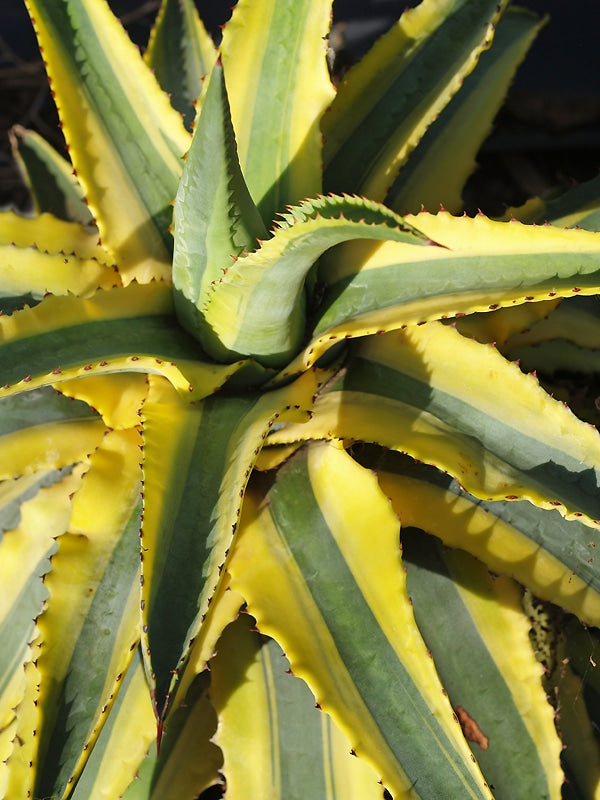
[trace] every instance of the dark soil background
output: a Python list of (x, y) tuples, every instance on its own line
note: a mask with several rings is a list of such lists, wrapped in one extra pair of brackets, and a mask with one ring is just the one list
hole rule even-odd
[[(520, 4), (552, 17), (520, 70), (506, 104), (498, 116), (494, 132), (482, 148), (478, 159), (480, 167), (465, 188), (466, 209), (473, 214), (478, 208), (497, 216), (509, 205), (518, 205), (531, 196), (544, 194), (594, 176), (600, 167), (600, 50), (596, 45), (600, 19), (600, 4), (595, 0), (521, 0)], [(32, 28), (22, 0), (4, 0), (0, 33), (0, 208), (12, 205), (24, 211), (29, 205), (28, 195), (11, 155), (8, 132), (14, 123), (36, 130), (62, 152), (63, 142)], [(407, 5), (417, 5), (416, 0), (335, 0), (333, 7), (339, 65), (351, 63), (366, 51), (372, 40), (389, 27)], [(139, 47), (145, 46), (161, 0), (108, 0)], [(230, 16), (231, 0), (197, 0), (198, 9), (209, 31), (218, 40), (221, 26)]]

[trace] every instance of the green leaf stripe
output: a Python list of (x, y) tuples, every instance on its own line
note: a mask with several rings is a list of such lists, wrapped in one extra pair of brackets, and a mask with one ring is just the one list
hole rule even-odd
[(353, 439), (379, 443), (435, 465), (456, 477), (467, 490), (484, 499), (528, 499), (546, 508), (561, 507), (571, 514), (586, 515), (591, 521), (600, 520), (600, 437), (592, 427), (576, 419), (566, 407), (546, 396), (534, 377), (523, 375), (515, 364), (508, 363), (495, 349), (464, 338), (454, 329), (437, 323), (372, 338), (356, 346), (346, 368), (315, 402), (312, 419), (305, 425), (291, 426), (272, 435), (273, 444), (316, 438)]
[(438, 118), (434, 120), (402, 168), (384, 202), (401, 213), (417, 212), (423, 207), (433, 212), (441, 206), (452, 213), (458, 213), (463, 209), (462, 191), (467, 179), (476, 167), (476, 154), (492, 127), (493, 120), (502, 104), (517, 67), (541, 27), (539, 18), (527, 10), (509, 8), (497, 24), (491, 48), (482, 53), (476, 69), (465, 78), (460, 90), (451, 99)]
[(394, 179), (395, 173), (416, 145), (428, 126), (460, 87), (460, 81), (475, 65), (479, 53), (489, 42), (485, 40), (492, 34), (489, 27), (499, 17), (500, 5), (489, 0), (450, 1), (442, 3), (425, 2), (422, 7), (409, 11), (373, 48), (355, 69), (353, 79), (342, 84), (331, 109), (331, 119), (324, 118), (325, 149), (324, 189), (335, 192), (354, 191), (382, 200)]
[[(371, 475), (353, 462), (343, 451), (330, 444), (320, 444), (299, 453), (280, 470), (263, 512), (254, 519), (255, 510), (249, 513), (250, 527), (241, 534), (239, 564), (234, 553), (230, 566), (234, 586), (247, 597), (249, 610), (257, 619), (260, 627), (281, 642), (295, 672), (308, 682), (318, 702), (350, 734), (355, 751), (373, 763), (384, 784), (394, 795), (408, 792), (416, 798), (448, 796), (486, 798), (490, 797), (470, 756), (416, 628), (404, 586), (398, 548), (399, 525)], [(335, 502), (332, 481), (337, 481), (352, 503)], [(371, 581), (378, 564), (383, 573), (381, 586), (373, 587)], [(290, 612), (298, 614), (294, 629), (285, 624)], [(267, 574), (273, 575), (271, 588), (260, 593)], [(260, 557), (268, 564), (250, 563)], [(355, 647), (358, 635), (362, 646)]]
[[(52, 712), (54, 717), (52, 727), (44, 726), (42, 747), (43, 761), (38, 764), (38, 791), (41, 796), (61, 791), (74, 780), (73, 775), (81, 756), (85, 754), (91, 739), (96, 736), (107, 715), (107, 711), (120, 687), (121, 675), (105, 674), (106, 666), (114, 663), (114, 657), (122, 658), (120, 650), (123, 627), (132, 627), (132, 612), (137, 612), (139, 549), (138, 544), (141, 504), (140, 500), (111, 555), (87, 613), (68, 667), (68, 671), (53, 704)], [(43, 658), (39, 665), (43, 670)]]
[[(561, 744), (554, 726), (554, 714), (542, 686), (542, 666), (536, 661), (528, 636), (530, 624), (521, 609), (521, 589), (507, 578), (492, 578), (483, 564), (457, 550), (447, 551), (432, 538), (417, 530), (404, 528), (402, 532), (403, 561), (407, 569), (407, 590), (412, 599), (417, 624), (433, 655), (438, 673), (454, 707), (474, 721), (480, 731), (471, 733), (472, 746), (487, 781), (493, 789), (495, 800), (542, 800), (550, 797), (560, 799), (563, 776), (559, 768)], [(494, 617), (486, 615), (486, 609), (494, 604)]]
[[(537, 596), (562, 605), (585, 621), (597, 625), (600, 620), (600, 573), (595, 557), (596, 548), (600, 545), (600, 533), (577, 519), (566, 519), (556, 510), (541, 509), (527, 501), (481, 501), (462, 489), (456, 480), (434, 468), (403, 458), (393, 466), (394, 474), (385, 472), (394, 465), (395, 459), (387, 460), (381, 465), (380, 482), (407, 526), (420, 527), (440, 538), (448, 546), (464, 549), (484, 562), (494, 571), (514, 577)], [(469, 521), (465, 528), (465, 516)]]
[[(223, 632), (210, 666), (211, 682), (210, 694), (219, 718), (215, 741), (223, 752), (228, 791), (232, 798), (267, 796), (275, 800), (308, 796), (325, 800), (381, 800), (382, 791), (374, 771), (365, 763), (350, 754), (351, 745), (335, 726), (330, 717), (316, 709), (313, 695), (304, 682), (291, 674), (289, 662), (277, 643), (253, 630), (256, 620), (244, 614)], [(243, 755), (232, 746), (236, 733), (248, 740), (248, 748)]]
[[(270, 429), (275, 421), (289, 413), (298, 418), (297, 409), (310, 404), (315, 385), (311, 374), (290, 387), (264, 394), (220, 395), (208, 398), (196, 406), (185, 405), (164, 380), (151, 380), (149, 396), (142, 409), (144, 428), (144, 494), (145, 506), (143, 530), (142, 597), (144, 626), (143, 639), (150, 683), (155, 686), (157, 716), (163, 717), (183, 666), (217, 584), (237, 522), (246, 484), (254, 462)], [(165, 480), (175, 475), (174, 491), (164, 493)], [(174, 663), (174, 654), (181, 654)]]

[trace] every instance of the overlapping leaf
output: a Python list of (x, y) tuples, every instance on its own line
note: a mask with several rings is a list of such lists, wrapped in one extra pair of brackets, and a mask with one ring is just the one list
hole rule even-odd
[(463, 209), (462, 191), (467, 179), (476, 166), (475, 155), (489, 132), (519, 63), (524, 57), (540, 27), (540, 20), (528, 11), (509, 8), (496, 27), (491, 48), (482, 53), (476, 69), (466, 77), (460, 91), (455, 94), (436, 120), (432, 123), (404, 166), (385, 199), (386, 204), (400, 213), (417, 212), (423, 207), (433, 212), (441, 206), (452, 213), (458, 213)]
[(401, 474), (379, 473), (382, 487), (407, 525), (419, 527), (439, 537), (446, 545), (466, 550), (488, 565), (491, 570), (514, 577), (538, 596), (555, 602), (595, 625), (600, 618), (600, 586), (594, 551), (598, 545), (598, 531), (576, 519), (566, 521), (557, 511), (548, 511), (537, 508), (527, 501), (484, 502), (470, 495), (448, 476), (430, 467), (414, 466), (402, 468)]
[[(77, 778), (97, 737), (139, 640), (139, 588), (138, 584), (140, 505), (139, 433), (135, 430), (110, 432), (91, 460), (91, 465), (75, 498), (67, 532), (61, 536), (57, 554), (53, 557), (52, 570), (45, 583), (49, 595), (48, 608), (39, 620), (42, 650), (37, 662), (40, 675), (40, 702), (44, 715), (37, 732), (36, 775), (35, 786), (37, 796), (63, 795)], [(112, 476), (118, 469), (119, 481), (116, 487)]]
[(320, 264), (320, 278), (327, 287), (309, 345), (293, 366), (312, 363), (333, 344), (348, 336), (363, 336), (420, 322), (566, 296), (596, 293), (599, 277), (597, 254), (600, 244), (598, 234), (547, 227), (534, 228), (515, 222), (508, 225), (483, 218), (453, 217), (448, 213), (424, 214), (405, 217), (405, 222), (440, 246), (423, 248), (401, 242), (350, 242), (330, 251)]
[(484, 499), (528, 499), (544, 508), (561, 508), (563, 512), (587, 517), (588, 521), (599, 520), (598, 483), (600, 472), (600, 438), (596, 430), (577, 419), (566, 407), (548, 397), (533, 376), (523, 375), (517, 366), (506, 361), (495, 349), (467, 340), (447, 325), (431, 324), (371, 338), (356, 346), (347, 367), (314, 404), (312, 419), (304, 425), (289, 426), (272, 434), (273, 444), (318, 438), (337, 438), (371, 441), (402, 451), (451, 473), (467, 490)]

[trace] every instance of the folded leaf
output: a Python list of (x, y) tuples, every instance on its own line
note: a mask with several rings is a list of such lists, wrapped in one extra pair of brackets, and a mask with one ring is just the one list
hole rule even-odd
[(173, 261), (173, 277), (176, 306), (180, 320), (201, 341), (205, 338), (200, 310), (204, 308), (213, 283), (217, 282), (242, 252), (255, 249), (258, 239), (266, 237), (266, 229), (250, 196), (239, 165), (222, 67), (219, 62), (213, 69), (177, 194), (174, 215), (175, 247)]
[(378, 204), (361, 198), (328, 196), (305, 201), (298, 206), (289, 208), (273, 232), (273, 238), (261, 243), (261, 247), (233, 264), (214, 287), (206, 305), (205, 318), (213, 330), (214, 345), (209, 338), (204, 342), (206, 349), (220, 359), (237, 357), (241, 354), (250, 355), (267, 365), (282, 366), (297, 352), (305, 337), (306, 317), (313, 309), (306, 308), (305, 287), (316, 260), (329, 248), (345, 240), (366, 239), (371, 247), (373, 240), (385, 239), (422, 247), (430, 243), (390, 210)]

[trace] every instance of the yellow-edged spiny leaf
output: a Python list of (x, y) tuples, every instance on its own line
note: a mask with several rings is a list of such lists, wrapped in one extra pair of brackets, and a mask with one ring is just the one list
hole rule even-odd
[(405, 217), (403, 221), (439, 246), (419, 247), (403, 242), (347, 242), (331, 250), (320, 261), (319, 278), (327, 287), (312, 334), (312, 341), (283, 374), (313, 363), (330, 347), (344, 338), (368, 335), (434, 319), (444, 319), (480, 311), (489, 312), (502, 307), (596, 293), (598, 282), (598, 252), (600, 241), (598, 234), (580, 230), (564, 230), (549, 226), (533, 227), (514, 222), (509, 224), (492, 221), (484, 217), (453, 217), (444, 211), (434, 215), (423, 213)]
[(459, 550), (449, 550), (420, 530), (403, 528), (402, 543), (403, 562), (407, 571), (407, 590), (411, 598), (418, 627), (432, 653), (436, 668), (495, 800), (529, 800), (545, 798), (560, 800), (564, 776), (560, 767), (561, 742), (554, 723), (554, 710), (549, 703), (543, 683), (543, 667), (536, 658), (529, 637), (531, 624), (522, 608), (522, 590), (516, 583), (503, 576), (492, 576), (483, 563)]
[[(166, 380), (151, 377), (149, 394), (141, 412), (144, 429), (144, 502), (142, 582), (143, 645), (149, 680), (154, 695), (157, 718), (160, 725), (169, 707), (172, 695), (217, 585), (236, 526), (247, 481), (268, 432), (278, 420), (306, 418), (317, 383), (315, 374), (309, 371), (293, 384), (271, 392), (222, 393), (207, 398), (195, 405), (185, 404)], [(163, 490), (167, 482), (171, 487), (170, 493)]]
[(376, 773), (370, 765), (352, 755), (350, 743), (328, 716), (315, 707), (314, 697), (306, 685), (291, 674), (288, 661), (276, 642), (252, 630), (255, 620), (247, 615), (242, 616), (225, 630), (218, 644), (217, 655), (212, 659), (210, 696), (220, 718), (215, 740), (223, 752), (228, 795), (233, 800), (251, 797), (289, 798), (307, 796), (329, 800), (381, 800), (382, 792)]
[(156, 755), (156, 748), (152, 747), (141, 764), (137, 777), (124, 794), (123, 800), (195, 800), (205, 789), (221, 782), (219, 771), (223, 761), (221, 752), (214, 742), (213, 737), (217, 724), (217, 719), (208, 695), (209, 674), (207, 670), (197, 676), (187, 691), (185, 699), (171, 714), (160, 743), (160, 756)]
[(266, 0), (259, 4), (250, 0), (240, 0), (224, 31), (222, 54), (241, 166), (251, 194), (267, 224), (288, 205), (319, 194), (322, 188), (320, 117), (334, 96), (328, 75), (326, 60), (326, 38), (329, 28), (331, 0)]
[[(23, 668), (38, 654), (39, 646), (35, 644), (38, 633), (35, 621), (42, 612), (49, 593), (42, 580), (51, 569), (50, 559), (56, 548), (55, 539), (65, 533), (71, 511), (71, 495), (80, 487), (82, 468), (62, 474), (58, 473), (46, 478), (47, 486), (37, 475), (38, 491), (29, 497), (25, 496), (19, 510), (19, 516), (12, 529), (3, 531), (0, 536), (0, 638), (3, 644), (0, 653), (0, 732), (10, 727), (27, 695), (31, 673)], [(14, 744), (17, 732), (13, 731), (10, 743)], [(26, 734), (30, 738), (34, 728)]]
[(429, 126), (459, 88), (464, 77), (473, 69), (482, 50), (490, 44), (495, 26), (505, 4), (484, 0), (424, 0), (415, 8), (406, 10), (399, 20), (346, 76), (328, 113), (323, 117), (322, 126), (325, 140), (324, 155), (324, 189), (335, 192), (357, 192), (377, 200), (383, 200), (395, 179), (398, 171)]
[(559, 604), (585, 621), (596, 625), (600, 619), (600, 585), (595, 555), (599, 540), (598, 531), (577, 519), (565, 520), (558, 511), (541, 509), (526, 501), (496, 501), (491, 503), (479, 500), (466, 492), (450, 477), (431, 467), (404, 462), (400, 468), (388, 473), (385, 459), (380, 466), (379, 482), (406, 526), (422, 528), (438, 537), (448, 546), (465, 550), (484, 562), (493, 572), (511, 576), (530, 589), (536, 596)]
[(4, 397), (71, 378), (125, 372), (155, 373), (166, 376), (183, 396), (191, 400), (210, 394), (237, 373), (249, 372), (252, 378), (258, 368), (244, 363), (221, 365), (202, 360), (198, 344), (174, 323), (174, 311), (170, 287), (162, 282), (143, 285), (134, 283), (123, 289), (99, 291), (90, 298), (48, 297), (34, 308), (21, 310), (8, 317), (0, 317), (0, 346), (2, 361), (0, 372), (0, 396)]
[(129, 786), (136, 783), (135, 776), (148, 751), (155, 739), (156, 727), (140, 652), (138, 647), (129, 666), (123, 674), (119, 691), (103, 726), (71, 794), (72, 800), (104, 800), (108, 797), (121, 797)]
[(494, 118), (502, 103), (519, 64), (524, 57), (541, 26), (540, 20), (526, 9), (509, 8), (496, 26), (492, 46), (482, 53), (476, 69), (466, 77), (460, 89), (430, 126), (401, 170), (385, 200), (386, 204), (400, 213), (417, 212), (423, 208), (434, 211), (441, 206), (452, 213), (459, 213), (463, 207), (462, 192), (467, 179), (476, 167), (476, 156), (482, 143), (490, 132)]
[(229, 565), (233, 587), (243, 594), (260, 630), (280, 642), (295, 674), (307, 681), (318, 703), (346, 733), (357, 755), (372, 764), (384, 785), (395, 796), (428, 797), (443, 796), (488, 798), (492, 797), (474, 763), (418, 631), (406, 592), (399, 548), (399, 522), (372, 473), (357, 465), (337, 443), (318, 443), (300, 452), (280, 470), (267, 498), (247, 494), (242, 522)]
[(288, 426), (271, 434), (273, 444), (320, 438), (359, 440), (378, 443), (439, 467), (454, 476), (468, 491), (483, 499), (527, 499), (544, 508), (559, 508), (561, 513), (586, 517), (589, 524), (600, 518), (597, 486), (600, 472), (600, 437), (593, 427), (577, 419), (567, 407), (547, 395), (534, 376), (522, 374), (517, 365), (506, 361), (495, 348), (465, 339), (454, 329), (436, 322), (369, 338), (357, 343), (344, 371), (316, 400), (310, 422)]
[(62, 0), (49, 4), (35, 0), (26, 0), (52, 84), (70, 155), (104, 243), (118, 263), (125, 283), (135, 279), (146, 282), (154, 277), (168, 277), (172, 244), (167, 231), (171, 215), (170, 204), (174, 198), (181, 169), (181, 158), (189, 146), (189, 137), (177, 112), (170, 106), (168, 98), (160, 89), (154, 76), (106, 3), (101, 0)]
[(250, 355), (266, 365), (282, 366), (295, 354), (305, 339), (306, 321), (315, 311), (307, 300), (315, 262), (329, 248), (343, 241), (363, 239), (372, 247), (374, 240), (389, 240), (426, 250), (429, 243), (418, 231), (384, 206), (362, 198), (330, 196), (308, 200), (288, 209), (274, 230), (272, 238), (262, 243), (257, 250), (236, 261), (214, 287), (206, 306), (205, 319), (217, 337), (214, 346), (206, 339), (206, 347), (215, 346), (217, 355), (231, 359), (240, 353)]
[(36, 757), (36, 791), (39, 796), (56, 794), (67, 797), (81, 771), (104, 722), (139, 640), (139, 535), (141, 503), (141, 472), (139, 464), (140, 434), (135, 430), (110, 431), (90, 461), (90, 467), (74, 500), (68, 530), (60, 539), (58, 549), (52, 560), (52, 571), (45, 583), (49, 596), (47, 608), (38, 621), (43, 645), (37, 663), (40, 674), (40, 703), (46, 711), (37, 735), (38, 749)]

